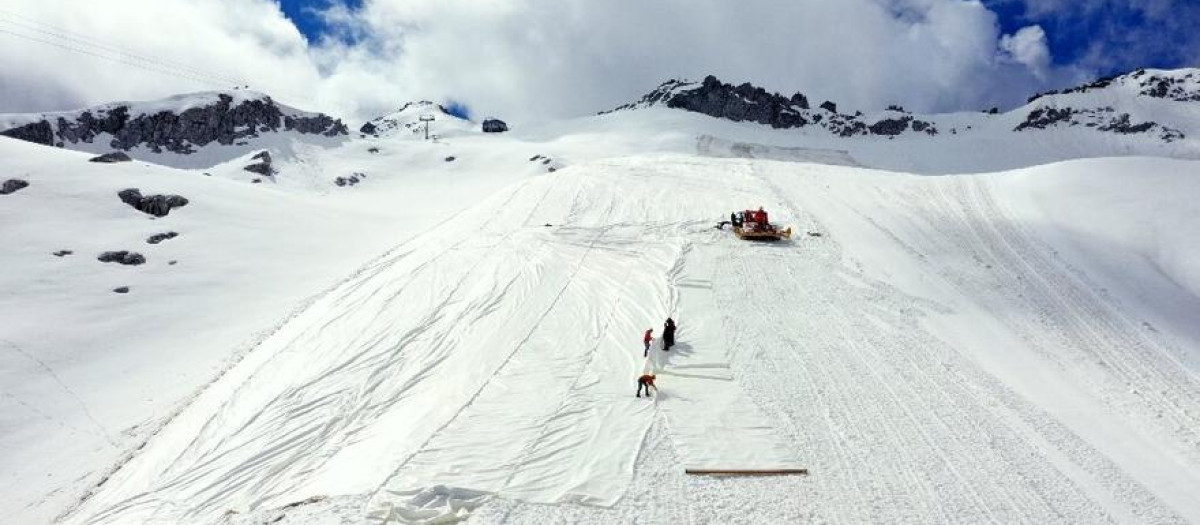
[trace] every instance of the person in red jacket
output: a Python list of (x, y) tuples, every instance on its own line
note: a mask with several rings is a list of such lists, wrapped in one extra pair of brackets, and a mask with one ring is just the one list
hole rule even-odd
[(645, 331), (643, 339), (644, 345), (644, 357), (647, 357), (651, 344), (653, 340), (653, 330), (652, 328)]
[(651, 389), (657, 390), (654, 384), (656, 376), (652, 373), (641, 375), (638, 380), (638, 388), (636, 397), (640, 398), (643, 388), (645, 389), (646, 397), (649, 398)]
[(757, 221), (761, 224), (759, 225), (765, 228), (769, 225), (768, 215), (761, 205), (757, 212)]

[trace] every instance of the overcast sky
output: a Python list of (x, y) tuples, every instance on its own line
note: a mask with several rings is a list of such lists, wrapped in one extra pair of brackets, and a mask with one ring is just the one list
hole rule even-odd
[(830, 99), (849, 109), (877, 109), (893, 103), (922, 112), (980, 109), (1018, 104), (1035, 91), (1073, 84), (1100, 75), (1142, 66), (1175, 67), (1196, 65), (1200, 58), (1200, 1), (1180, 0), (512, 0), (286, 0), (282, 6), (274, 0), (5, 0), (0, 8), (0, 113), (74, 108), (116, 100), (152, 99), (176, 93), (248, 85), (299, 108), (324, 111), (356, 121), (385, 112), (413, 99), (461, 102), (477, 117), (496, 116), (516, 121), (586, 115), (635, 99), (668, 78), (700, 78), (710, 73), (732, 83), (747, 81), (787, 94), (800, 90), (815, 101)]

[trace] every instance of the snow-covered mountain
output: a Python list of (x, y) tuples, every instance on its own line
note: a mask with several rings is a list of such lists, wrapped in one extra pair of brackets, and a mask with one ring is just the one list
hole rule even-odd
[(176, 167), (207, 167), (256, 149), (279, 148), (284, 139), (337, 144), (348, 134), (347, 126), (338, 119), (323, 114), (306, 112), (278, 104), (268, 96), (252, 91), (234, 90), (226, 92), (204, 92), (177, 96), (158, 101), (140, 102), (118, 102), (74, 111), (33, 114), (0, 115), (0, 135), (45, 145), (97, 153), (116, 151), (126, 152), (135, 158)]
[(398, 133), (410, 133), (414, 135), (423, 135), (425, 131), (425, 122), (421, 118), (432, 119), (434, 130), (431, 136), (440, 136), (447, 133), (455, 133), (473, 130), (478, 131), (478, 127), (467, 120), (451, 114), (442, 105), (429, 101), (413, 101), (405, 104), (394, 112), (373, 119), (364, 124), (358, 131), (362, 134), (376, 137), (387, 136)]
[(868, 117), (861, 112), (850, 114), (839, 113), (836, 102), (825, 101), (816, 109), (811, 108), (807, 98), (802, 92), (786, 97), (746, 83), (736, 86), (724, 83), (711, 74), (700, 83), (677, 80), (668, 80), (636, 102), (618, 107), (615, 111), (661, 106), (700, 113), (737, 122), (748, 121), (783, 129), (814, 127), (842, 137), (869, 135), (894, 136), (909, 132), (937, 135), (938, 129), (928, 121), (917, 119), (897, 107), (889, 110), (890, 114), (868, 125)]
[[(234, 142), (142, 142), (128, 150), (134, 162), (88, 162), (121, 135), (103, 131), (60, 148), (0, 137), (0, 421), (0, 513), (15, 523), (474, 523), (959, 523), (964, 522), (1171, 523), (1200, 521), (1200, 239), (1196, 73), (1145, 71), (1042, 97), (1009, 112), (914, 115), (898, 109), (868, 114), (717, 82), (669, 83), (639, 103), (601, 115), (486, 132), (430, 103), (410, 103), (343, 136), (335, 119), (315, 135), (286, 125), (230, 128)], [(716, 224), (734, 210), (762, 206), (797, 235), (787, 243), (742, 242)], [(771, 469), (807, 467), (809, 476), (713, 478), (686, 474), (685, 469)], [(183, 114), (224, 100), (217, 95), (128, 109), (128, 115)], [(671, 317), (679, 323), (676, 348), (643, 350), (642, 334)], [(657, 372), (655, 398), (633, 397), (636, 376)], [(44, 121), (58, 134), (57, 117), (4, 117), (18, 129)], [(267, 98), (227, 94), (230, 109)], [(67, 130), (97, 129), (73, 112)]]
[(840, 112), (836, 102), (826, 101), (814, 108), (803, 93), (785, 96), (745, 83), (735, 87), (709, 75), (701, 82), (669, 80), (638, 101), (612, 110), (619, 111), (661, 106), (695, 112), (736, 122), (747, 121), (784, 129), (802, 128), (822, 130), (838, 137), (894, 137), (908, 134), (934, 136), (940, 133), (960, 134), (1004, 131), (1025, 132), (1056, 126), (1067, 127), (1082, 126), (1100, 133), (1147, 136), (1166, 143), (1182, 140), (1200, 131), (1199, 112), (1193, 108), (1182, 113), (1174, 102), (1200, 102), (1200, 70), (1187, 69), (1173, 71), (1141, 70), (1064, 91), (1033, 96), (1027, 105), (1004, 114), (993, 110), (976, 114), (934, 115), (914, 115), (897, 106), (870, 114)]

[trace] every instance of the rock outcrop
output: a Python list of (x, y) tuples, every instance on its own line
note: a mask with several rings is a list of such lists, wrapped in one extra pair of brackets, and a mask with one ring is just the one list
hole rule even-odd
[(146, 262), (145, 257), (139, 253), (127, 251), (110, 251), (105, 252), (98, 256), (98, 260), (102, 262), (113, 262), (124, 265), (140, 265)]
[(19, 179), (9, 179), (0, 184), (0, 195), (6, 195), (14, 193), (30, 185), (27, 181)]
[(264, 150), (253, 156), (250, 160), (259, 160), (260, 162), (250, 164), (242, 168), (246, 171), (266, 176), (273, 176), (276, 172), (272, 166), (272, 159), (268, 151)]
[(353, 186), (365, 180), (366, 176), (364, 173), (356, 172), (347, 177), (339, 176), (334, 181), (335, 185), (342, 187)]
[(55, 145), (54, 129), (48, 121), (42, 120), (6, 130), (0, 131), (0, 135), (2, 135), (21, 140), (46, 145)]
[(1185, 135), (1180, 131), (1152, 121), (1134, 123), (1129, 113), (1118, 113), (1114, 107), (1106, 107), (1090, 109), (1079, 109), (1068, 107), (1044, 106), (1032, 110), (1014, 130), (1018, 132), (1033, 130), (1043, 130), (1054, 127), (1072, 127), (1079, 126), (1095, 129), (1099, 131), (1127, 135), (1149, 133), (1153, 132), (1158, 134), (1158, 138), (1164, 142), (1168, 143), (1183, 139)]
[(736, 87), (722, 83), (716, 77), (709, 75), (697, 89), (679, 91), (666, 100), (667, 107), (684, 109), (734, 121), (750, 121), (778, 128), (793, 128), (807, 125), (811, 122), (801, 114), (799, 105), (793, 105), (792, 98), (769, 93), (764, 89), (744, 83)]
[(144, 213), (160, 217), (167, 216), (172, 208), (182, 207), (188, 205), (188, 199), (178, 195), (161, 195), (143, 196), (138, 188), (130, 188), (118, 192), (119, 198), (125, 203)]
[(612, 111), (659, 105), (703, 114), (737, 122), (753, 122), (779, 129), (802, 128), (808, 126), (816, 126), (836, 135), (844, 137), (874, 134), (892, 136), (909, 131), (937, 134), (935, 125), (910, 116), (900, 119), (886, 119), (871, 125), (863, 121), (860, 114), (840, 114), (835, 103), (827, 101), (820, 105), (819, 110), (810, 109), (807, 97), (801, 93), (784, 96), (747, 83), (736, 86), (724, 83), (710, 75), (699, 84), (676, 80), (671, 80), (663, 84), (637, 102), (619, 107)]
[(145, 241), (149, 244), (158, 244), (166, 240), (172, 239), (178, 236), (179, 234), (173, 231), (168, 231), (170, 232), (166, 232), (152, 235)]
[(1187, 70), (1166, 71), (1139, 69), (1127, 74), (1105, 77), (1083, 85), (1063, 90), (1053, 90), (1035, 95), (1027, 100), (1031, 103), (1046, 96), (1094, 92), (1112, 87), (1125, 87), (1135, 92), (1140, 96), (1183, 102), (1200, 102), (1200, 71), (1193, 69)]
[(210, 96), (207, 104), (179, 103), (184, 109), (176, 111), (163, 110), (138, 112), (137, 106), (126, 104), (103, 106), (72, 114), (47, 115), (42, 119), (1, 131), (1, 135), (46, 145), (63, 145), (67, 143), (91, 143), (102, 136), (109, 141), (108, 145), (115, 150), (128, 151), (139, 146), (157, 153), (165, 151), (182, 154), (194, 153), (196, 148), (212, 144), (231, 145), (267, 132), (287, 131), (331, 137), (348, 134), (348, 127), (339, 120), (323, 114), (303, 113), (280, 107), (268, 96), (235, 98), (227, 93), (188, 95), (198, 101)]
[(132, 160), (125, 152), (112, 152), (88, 159), (90, 162), (103, 163), (108, 163), (129, 162)]

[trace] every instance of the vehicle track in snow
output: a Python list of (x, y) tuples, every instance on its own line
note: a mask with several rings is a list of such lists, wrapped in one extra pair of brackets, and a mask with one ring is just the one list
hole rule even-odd
[[(775, 175), (732, 163), (729, 175), (761, 180), (765, 197), (773, 196), (783, 215), (825, 236), (799, 238), (795, 243), (767, 244), (744, 243), (718, 233), (691, 238), (694, 243), (725, 246), (713, 282), (738, 382), (794, 445), (796, 455), (810, 467), (809, 477), (730, 479), (682, 478), (663, 463), (662, 445), (638, 459), (636, 481), (651, 476), (682, 491), (668, 494), (637, 481), (613, 509), (538, 506), (500, 499), (486, 505), (472, 523), (601, 523), (605, 522), (694, 523), (824, 522), (839, 523), (1092, 523), (1123, 522), (1179, 523), (1186, 521), (1098, 451), (926, 328), (925, 317), (949, 313), (948, 306), (912, 296), (865, 274), (843, 254), (837, 238), (840, 224), (822, 222), (772, 179)], [(936, 213), (945, 203), (965, 207), (996, 228), (1011, 227), (1009, 218), (989, 212), (985, 202), (965, 195), (932, 202), (901, 193), (894, 198), (910, 203), (909, 210), (927, 224), (943, 225), (949, 219)], [(964, 243), (961, 228), (916, 228), (937, 242)], [(761, 495), (753, 510), (737, 503), (748, 493)], [(915, 260), (925, 258), (919, 247), (904, 245)], [(814, 193), (811, 187), (793, 183), (787, 189)], [(976, 294), (991, 287), (968, 283)], [(856, 211), (870, 221), (871, 210)], [(1029, 277), (1009, 275), (1017, 283)], [(686, 342), (685, 324), (678, 337)]]
[[(1098, 365), (1108, 373), (1095, 377), (1097, 387), (1115, 408), (1131, 414), (1157, 414), (1145, 422), (1159, 427), (1182, 442), (1200, 446), (1200, 377), (1181, 363), (1177, 357), (1181, 352), (1130, 317), (1083, 274), (1056, 258), (1052, 249), (1038, 245), (1036, 238), (1023, 230), (1018, 222), (1011, 220), (996, 201), (986, 182), (979, 178), (963, 178), (950, 188), (953, 196), (946, 201), (949, 205), (960, 201), (964, 217), (993, 260), (1026, 285), (1022, 292), (1039, 314), (1039, 326), (1017, 325), (1037, 346), (1058, 345), (1071, 351), (1074, 364), (1086, 367)], [(1184, 448), (1193, 461), (1200, 459), (1200, 447)]]
[[(748, 340), (776, 339), (777, 345), (759, 345), (759, 355), (776, 362), (773, 366), (752, 365), (742, 369), (744, 381), (754, 390), (767, 391), (756, 396), (760, 403), (793, 420), (824, 423), (828, 436), (813, 443), (811, 432), (797, 437), (797, 443), (810, 442), (816, 447), (815, 473), (868, 470), (887, 482), (874, 479), (836, 480), (830, 500), (838, 521), (940, 522), (973, 521), (1014, 522), (1183, 521), (1174, 512), (1092, 448), (927, 331), (920, 320), (945, 308), (910, 296), (842, 264), (833, 224), (833, 236), (807, 240), (791, 250), (768, 247), (753, 254), (738, 252), (724, 268), (743, 268), (741, 276), (719, 289), (745, 288), (760, 297), (750, 302), (763, 311), (762, 319), (796, 318), (796, 322), (753, 328)], [(767, 380), (762, 373), (787, 370), (789, 358), (804, 363), (806, 380), (789, 382), (785, 376)], [(771, 306), (798, 296), (814, 298), (802, 312), (773, 311)], [(928, 213), (929, 201), (904, 194), (914, 214)], [(753, 286), (753, 276), (764, 272), (779, 277), (769, 286)], [(770, 390), (795, 390), (795, 403), (781, 402)], [(975, 200), (947, 199), (963, 207), (979, 206)], [(993, 215), (980, 220), (1005, 225), (1006, 217)], [(753, 315), (729, 322), (754, 325)], [(790, 349), (790, 357), (773, 356), (780, 349)], [(888, 508), (887, 513), (874, 515), (867, 509)], [(908, 246), (911, 255), (921, 258), (921, 250)], [(807, 408), (813, 405), (834, 405), (823, 409)]]
[[(381, 489), (440, 484), (501, 493), (472, 517), (475, 523), (761, 523), (765, 522), (1008, 523), (1183, 522), (1182, 518), (1120, 467), (948, 342), (927, 321), (956, 307), (912, 296), (870, 275), (846, 255), (839, 239), (845, 217), (809, 213), (804, 200), (822, 198), (820, 169), (746, 161), (699, 164), (674, 159), (651, 165), (599, 163), (603, 170), (550, 179), (543, 188), (521, 185), (458, 231), (470, 233), (454, 243), (403, 248), (323, 298), (295, 329), (281, 331), (260, 371), (275, 360), (304, 375), (284, 388), (255, 372), (240, 377), (188, 443), (176, 447), (155, 490), (102, 506), (93, 522), (136, 516), (214, 519), (225, 509), (238, 506), (260, 513), (331, 487), (368, 485), (359, 496), (330, 503), (330, 512), (347, 516), (346, 506), (391, 503)], [(1099, 297), (1079, 291), (1080, 282), (1006, 215), (984, 185), (962, 178), (920, 180), (877, 191), (910, 227), (892, 232), (873, 208), (841, 204), (968, 296), (979, 296), (1037, 352), (1109, 394), (1115, 411), (1143, 413), (1176, 394), (1156, 428), (1184, 442), (1193, 435), (1172, 426), (1189, 423), (1196, 397), (1186, 373), (1171, 369), (1173, 350), (1148, 340), (1118, 340), (1138, 347), (1131, 356), (1110, 347), (1062, 352), (1058, 345), (1092, 345), (1134, 323)], [(716, 269), (711, 281), (735, 380), (810, 469), (810, 477), (711, 478), (684, 475), (668, 420), (629, 396), (627, 372), (640, 361), (627, 339), (684, 297), (669, 286), (699, 253)], [(761, 201), (792, 222), (826, 234), (774, 245), (743, 242), (688, 217), (729, 199)], [(937, 266), (924, 255), (935, 248), (978, 262), (979, 272)], [(622, 437), (648, 429), (641, 446), (598, 432), (632, 418), (639, 420)], [(462, 380), (463, 392), (416, 398), (429, 383)], [(1146, 401), (1120, 394), (1121, 380), (1157, 389)], [(572, 503), (613, 503), (612, 480), (629, 475), (632, 485), (610, 508)], [(646, 177), (665, 179), (641, 195), (613, 191)], [(1113, 379), (1095, 372), (1094, 359), (1110, 360)], [(320, 485), (324, 471), (343, 482)], [(688, 325), (681, 319), (680, 342), (687, 344)], [(389, 441), (355, 451), (370, 439)], [(307, 337), (329, 340), (306, 348)]]
[[(1192, 497), (1200, 480), (1184, 475), (1186, 464), (1196, 465), (1200, 442), (1196, 437), (1200, 386), (1193, 371), (1179, 361), (1183, 351), (1155, 331), (1145, 329), (1083, 271), (1070, 265), (1001, 204), (994, 189), (999, 179), (982, 175), (925, 180), (918, 184), (874, 183), (875, 201), (855, 213), (957, 292), (964, 302), (976, 305), (998, 324), (1002, 337), (992, 348), (974, 350), (976, 359), (1018, 362), (999, 366), (1008, 380), (1032, 376), (1056, 385), (1033, 396), (1032, 402), (1058, 415), (1022, 416), (1039, 424), (1028, 436), (1057, 457), (1059, 468), (1075, 471), (1074, 477), (1094, 495), (1115, 494), (1127, 509), (1111, 509), (1115, 515), (1131, 515), (1154, 521), (1177, 521), (1176, 511), (1192, 519), (1200, 515)], [(1125, 442), (1153, 439), (1157, 457), (1127, 454)], [(1022, 420), (1009, 418), (1014, 425), (1023, 426)], [(1073, 434), (1087, 431), (1087, 440)]]

